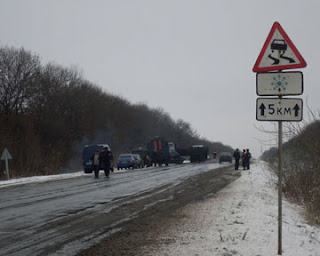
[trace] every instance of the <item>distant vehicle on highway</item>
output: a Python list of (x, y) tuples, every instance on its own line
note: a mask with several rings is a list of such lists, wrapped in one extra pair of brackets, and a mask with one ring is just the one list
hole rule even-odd
[(137, 168), (144, 168), (144, 162), (140, 155), (138, 154), (134, 154), (134, 156), (136, 160)]
[(163, 138), (159, 137), (160, 136), (155, 136), (152, 140), (147, 143), (147, 145), (148, 155), (151, 157), (151, 161), (154, 166), (158, 165), (160, 166), (164, 165), (168, 166), (170, 162), (171, 163), (182, 163), (179, 152), (176, 152), (175, 145), (173, 142), (169, 142)]
[(221, 152), (219, 156), (219, 163), (225, 162), (229, 162), (232, 163), (232, 154), (229, 152)]
[(131, 151), (132, 154), (139, 154), (142, 159), (144, 162), (144, 166), (149, 167), (151, 166), (151, 156), (149, 154), (147, 149), (146, 148), (138, 147), (140, 148), (136, 148)]
[(158, 165), (161, 166), (164, 164), (167, 166), (169, 165), (170, 155), (168, 141), (165, 140), (165, 139), (158, 137), (160, 136), (155, 136), (148, 144), (147, 142), (147, 147), (148, 153), (151, 157), (151, 161), (154, 166)]
[(193, 163), (198, 163), (206, 161), (208, 157), (209, 152), (209, 148), (207, 146), (203, 145), (192, 145), (191, 147), (185, 148), (178, 148), (177, 150), (181, 156), (186, 156), (190, 157), (190, 162)]
[[(111, 149), (109, 145), (107, 144), (93, 144), (89, 145), (86, 145), (83, 150), (82, 155), (82, 165), (85, 173), (92, 173), (93, 171), (93, 164), (91, 160), (92, 157), (96, 150), (100, 151), (99, 152), (103, 151), (107, 146), (111, 152)], [(113, 171), (113, 161), (111, 161), (110, 166), (110, 171)]]
[(123, 154), (119, 155), (117, 162), (117, 169), (119, 170), (124, 168), (125, 169), (131, 168), (134, 169), (137, 167), (136, 157), (135, 159), (134, 154), (128, 153), (127, 154)]

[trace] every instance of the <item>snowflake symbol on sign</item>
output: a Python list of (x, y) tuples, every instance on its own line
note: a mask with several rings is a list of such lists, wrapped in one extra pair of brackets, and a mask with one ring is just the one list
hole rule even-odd
[(286, 89), (287, 84), (288, 86), (287, 78), (284, 76), (279, 75), (274, 77), (273, 76), (273, 81), (271, 83), (272, 87), (273, 85), (273, 90), (278, 90), (280, 92), (281, 90), (285, 91)]

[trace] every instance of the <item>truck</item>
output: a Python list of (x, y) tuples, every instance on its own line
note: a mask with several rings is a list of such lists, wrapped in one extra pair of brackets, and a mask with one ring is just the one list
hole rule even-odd
[(207, 160), (209, 152), (209, 148), (207, 146), (201, 145), (192, 145), (191, 147), (185, 148), (177, 148), (177, 152), (181, 155), (179, 156), (185, 156), (190, 157), (190, 162), (192, 163), (199, 162), (203, 162)]
[(169, 142), (166, 140), (158, 136), (157, 135), (154, 139), (147, 143), (147, 147), (148, 153), (151, 158), (151, 162), (155, 167), (157, 164), (161, 167), (164, 163), (167, 167), (170, 163), (179, 163), (180, 159), (180, 156), (178, 152), (177, 153), (175, 149), (175, 145), (173, 142)]

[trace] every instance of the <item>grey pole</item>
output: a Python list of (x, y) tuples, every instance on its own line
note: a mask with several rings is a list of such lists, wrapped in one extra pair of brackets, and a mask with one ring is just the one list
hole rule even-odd
[[(278, 124), (278, 256), (282, 256), (282, 121), (279, 121)], [(281, 52), (279, 49), (278, 51), (278, 55), (279, 61), (281, 56)], [(279, 95), (279, 100), (281, 100), (283, 96)]]
[(7, 179), (9, 180), (10, 179), (9, 172), (8, 160), (6, 157), (5, 162), (6, 167)]
[(278, 148), (278, 195), (278, 255), (282, 255), (282, 121), (279, 121)]

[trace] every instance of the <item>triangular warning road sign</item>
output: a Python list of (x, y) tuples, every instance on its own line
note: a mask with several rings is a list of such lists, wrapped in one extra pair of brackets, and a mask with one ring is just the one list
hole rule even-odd
[(256, 62), (253, 68), (253, 72), (260, 72), (278, 70), (298, 68), (306, 67), (307, 64), (285, 32), (279, 23), (275, 22), (272, 27), (270, 32), (264, 44)]
[(12, 157), (8, 150), (6, 149), (8, 148), (5, 148), (1, 156), (1, 160), (8, 160), (12, 159)]

